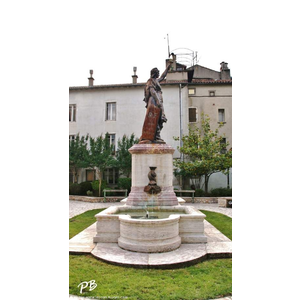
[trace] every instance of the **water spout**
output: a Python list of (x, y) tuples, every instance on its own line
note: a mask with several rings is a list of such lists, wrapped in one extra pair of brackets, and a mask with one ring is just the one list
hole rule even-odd
[(147, 209), (145, 207), (144, 209), (146, 212), (146, 218), (149, 219), (149, 213)]

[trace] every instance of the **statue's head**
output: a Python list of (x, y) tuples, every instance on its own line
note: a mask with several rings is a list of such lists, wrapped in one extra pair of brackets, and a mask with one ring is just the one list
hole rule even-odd
[(151, 78), (158, 78), (159, 76), (159, 70), (157, 68), (153, 68), (150, 73), (151, 74)]

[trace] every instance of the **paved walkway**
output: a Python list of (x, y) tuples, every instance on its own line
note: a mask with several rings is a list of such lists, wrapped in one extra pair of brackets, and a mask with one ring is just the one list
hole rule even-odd
[(122, 205), (122, 204), (118, 202), (106, 203), (94, 203), (79, 201), (69, 200), (69, 218), (71, 218), (77, 215), (84, 213), (86, 211), (101, 208), (107, 208), (111, 206), (113, 206)]
[[(84, 212), (89, 210), (101, 208), (106, 208), (112, 206), (116, 206), (121, 205), (123, 204), (119, 202), (105, 203), (94, 203), (79, 201), (69, 200), (69, 218), (71, 218)], [(200, 209), (221, 213), (230, 217), (232, 217), (232, 209), (230, 208), (223, 208), (218, 206), (218, 204), (214, 204), (194, 203), (186, 203), (181, 205), (192, 206), (198, 209)]]

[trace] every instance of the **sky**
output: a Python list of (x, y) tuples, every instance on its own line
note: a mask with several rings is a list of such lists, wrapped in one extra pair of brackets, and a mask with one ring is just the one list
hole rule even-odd
[(150, 70), (155, 67), (163, 71), (165, 67), (165, 61), (168, 57), (168, 49), (167, 34), (169, 37), (169, 45), (170, 51), (179, 48), (188, 48), (197, 53), (198, 59), (198, 64), (219, 71), (221, 61), (228, 61), (228, 67), (232, 68), (234, 64), (232, 49), (233, 36), (231, 31), (233, 10), (222, 1), (217, 1), (219, 8), (215, 9), (215, 2), (193, 1), (188, 1), (184, 3), (177, 1), (153, 1), (145, 3), (144, 1), (90, 1), (82, 3), (77, 2), (70, 8), (68, 37), (69, 41), (69, 48), (68, 59), (73, 62), (69, 64), (68, 75), (68, 86), (88, 85), (89, 70), (93, 69), (94, 84), (127, 83), (132, 81), (133, 67), (137, 67), (138, 82), (145, 82), (149, 78)]

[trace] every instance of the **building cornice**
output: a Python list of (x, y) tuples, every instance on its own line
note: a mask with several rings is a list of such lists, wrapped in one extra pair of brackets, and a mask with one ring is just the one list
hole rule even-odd
[[(159, 84), (166, 86), (171, 85), (177, 85), (181, 84), (190, 85), (232, 85), (232, 80), (224, 80), (202, 79), (193, 79), (192, 82), (188, 82), (188, 80), (173, 80), (163, 81)], [(134, 84), (130, 83), (125, 83), (127, 84), (108, 84), (104, 85), (84, 86), (75, 86), (69, 87), (70, 92), (71, 91), (76, 90), (95, 90), (101, 89), (122, 88), (129, 88), (144, 87), (146, 83), (138, 83)]]

